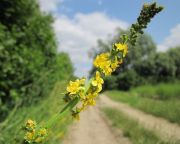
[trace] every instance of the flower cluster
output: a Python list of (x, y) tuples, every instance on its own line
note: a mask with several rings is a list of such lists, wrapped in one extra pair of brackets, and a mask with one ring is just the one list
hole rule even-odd
[(103, 53), (97, 56), (94, 61), (94, 66), (99, 69), (100, 69), (101, 72), (104, 73), (105, 76), (109, 75), (116, 70), (123, 61), (122, 60), (127, 54), (128, 50), (128, 46), (126, 44), (120, 43), (115, 43), (113, 48), (111, 52)]
[(105, 75), (110, 75), (112, 73), (112, 69), (110, 68), (111, 62), (109, 59), (110, 55), (110, 53), (106, 52), (108, 53), (103, 53), (97, 56), (94, 61), (94, 66), (102, 70)]
[(29, 121), (28, 119), (24, 127), (22, 128), (24, 129), (26, 133), (25, 134), (25, 138), (24, 136), (25, 143), (30, 143), (28, 144), (33, 143), (39, 143), (44, 142), (42, 141), (46, 138), (47, 134), (47, 129), (45, 128), (37, 128), (37, 125), (35, 121), (29, 119)]
[(122, 52), (123, 56), (123, 58), (127, 55), (128, 49), (127, 45), (125, 44), (119, 43), (115, 43), (114, 45), (115, 51), (120, 52)]
[(97, 56), (94, 61), (94, 66), (98, 69), (95, 73), (93, 77), (91, 78), (90, 83), (88, 87), (85, 87), (85, 80), (84, 78), (75, 80), (76, 81), (70, 81), (68, 87), (67, 85), (66, 93), (64, 99), (67, 102), (74, 100), (76, 98), (78, 98), (79, 102), (72, 110), (72, 116), (77, 119), (79, 119), (79, 113), (87, 108), (88, 106), (95, 105), (96, 103), (95, 99), (102, 90), (102, 87), (104, 82), (103, 77), (109, 75), (116, 70), (123, 61), (123, 59), (126, 55), (128, 50), (128, 46), (126, 44), (122, 43), (116, 43), (111, 51), (112, 52), (103, 53)]
[(79, 105), (72, 109), (72, 116), (77, 119), (79, 119), (79, 113), (84, 110), (85, 110), (87, 106), (91, 105), (95, 105), (95, 99), (98, 95), (98, 93), (102, 90), (102, 86), (104, 82), (99, 71), (96, 71), (94, 78), (93, 77), (88, 88), (85, 88), (85, 80), (84, 78), (80, 79), (78, 79), (75, 81), (70, 81), (69, 85), (68, 85), (66, 90), (66, 94), (64, 98), (65, 101), (67, 102), (72, 100), (76, 98), (78, 98), (80, 103), (79, 104)]
[(84, 88), (85, 84), (85, 80), (87, 79), (83, 78), (82, 79), (78, 79), (74, 81), (70, 81), (68, 87), (67, 85), (66, 91), (67, 91), (64, 98), (65, 101), (68, 102), (76, 98), (83, 98), (84, 96), (85, 86)]

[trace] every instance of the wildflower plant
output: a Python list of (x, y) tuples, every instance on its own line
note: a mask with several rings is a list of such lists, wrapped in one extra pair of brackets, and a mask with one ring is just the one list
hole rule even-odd
[(24, 129), (26, 132), (24, 139), (26, 143), (39, 143), (43, 142), (45, 138), (48, 134), (47, 132), (58, 120), (60, 116), (63, 116), (64, 112), (69, 109), (71, 112), (73, 117), (78, 120), (80, 119), (79, 114), (83, 111), (89, 106), (92, 106), (96, 104), (95, 98), (96, 100), (96, 98), (102, 90), (102, 89), (104, 82), (104, 77), (112, 74), (123, 62), (128, 53), (128, 49), (129, 45), (135, 46), (137, 38), (139, 34), (143, 34), (143, 29), (145, 29), (152, 18), (158, 13), (163, 10), (163, 6), (157, 6), (156, 2), (151, 4), (144, 4), (141, 11), (136, 23), (131, 25), (129, 34), (125, 34), (120, 37), (119, 42), (112, 45), (112, 49), (108, 52), (102, 53), (96, 57), (93, 63), (93, 64), (97, 69), (94, 74), (94, 76), (88, 81), (84, 78), (78, 79), (74, 81), (70, 81), (66, 89), (66, 91), (64, 96), (64, 100), (67, 104), (60, 112), (53, 117), (43, 126), (37, 126), (35, 121), (29, 120), (25, 123)]
[(24, 138), (25, 141), (23, 142), (28, 143), (39, 143), (43, 142), (47, 135), (47, 129), (45, 128), (40, 128), (40, 127), (38, 128), (35, 121), (34, 121), (30, 119), (24, 124), (26, 125), (22, 128), (26, 131)]

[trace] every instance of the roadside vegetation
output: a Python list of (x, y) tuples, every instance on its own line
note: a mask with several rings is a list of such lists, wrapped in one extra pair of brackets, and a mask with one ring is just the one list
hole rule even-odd
[[(42, 99), (39, 103), (31, 105), (32, 106), (26, 107), (21, 107), (23, 108), (17, 110), (2, 123), (0, 125), (0, 132), (1, 130), (0, 137), (0, 143), (3, 144), (14, 144), (21, 143), (24, 135), (24, 133), (21, 128), (21, 127), (25, 121), (26, 121), (30, 118), (32, 119), (36, 119), (37, 122), (42, 122), (41, 124), (45, 123), (46, 122), (61, 109), (64, 105), (63, 99), (63, 95), (60, 94), (64, 91), (64, 87), (65, 83), (63, 82), (57, 82), (54, 88), (48, 97)], [(55, 127), (53, 127), (49, 132), (48, 130), (48, 135), (49, 135), (47, 140), (46, 143), (60, 144), (62, 141), (65, 135), (67, 128), (67, 127), (72, 121), (71, 115), (70, 115), (66, 113), (65, 116), (61, 117)]]
[(162, 84), (154, 85), (149, 85), (138, 87), (126, 92), (114, 90), (112, 91), (107, 91), (106, 94), (111, 98), (116, 101), (120, 101), (128, 104), (133, 107), (137, 108), (143, 111), (154, 115), (160, 117), (162, 117), (170, 121), (170, 122), (174, 122), (180, 124), (180, 88), (179, 90), (180, 85), (178, 81), (177, 83)]
[[(37, 0), (20, 0), (16, 1), (4, 0), (0, 0), (0, 7), (1, 11), (0, 16), (0, 90), (0, 144), (21, 144), (24, 137), (24, 132), (20, 129), (28, 119), (36, 120), (38, 124), (39, 122), (45, 123), (47, 121), (64, 106), (61, 94), (64, 90), (63, 90), (65, 83), (62, 81), (66, 81), (73, 77), (73, 66), (67, 53), (58, 53), (57, 43), (54, 30), (52, 26), (53, 22), (53, 17), (49, 14), (42, 12), (39, 7)], [(49, 135), (47, 143), (59, 144), (66, 130), (66, 127), (71, 120), (67, 115), (63, 119), (59, 120), (55, 128), (48, 132)]]
[(139, 124), (134, 120), (131, 119), (122, 113), (117, 110), (110, 108), (104, 108), (103, 111), (107, 117), (112, 122), (112, 126), (116, 128), (120, 128), (123, 132), (123, 135), (129, 138), (133, 144), (168, 144), (159, 139), (157, 135), (150, 131), (145, 129)]

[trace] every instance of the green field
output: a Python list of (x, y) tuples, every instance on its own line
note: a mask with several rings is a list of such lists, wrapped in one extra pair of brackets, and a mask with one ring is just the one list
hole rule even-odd
[(180, 88), (179, 90), (180, 84), (178, 83), (174, 84), (161, 84), (154, 86), (144, 86), (133, 89), (127, 92), (117, 91), (115, 90), (106, 92), (107, 95), (111, 98), (116, 101), (120, 101), (128, 104), (133, 107), (137, 108), (145, 112), (152, 114), (156, 116), (165, 118), (169, 120), (171, 122), (175, 122), (179, 124), (180, 124)]
[(103, 110), (106, 116), (111, 120), (113, 127), (119, 128), (123, 131), (123, 135), (129, 138), (133, 144), (165, 144), (165, 142), (161, 141), (154, 133), (145, 129), (141, 126), (136, 121), (132, 120), (125, 115), (120, 112), (117, 110), (110, 108), (104, 108)]
[[(11, 116), (4, 121), (4, 123), (1, 123), (0, 128), (1, 133), (0, 134), (0, 144), (14, 144), (21, 143), (22, 139), (24, 136), (23, 130), (22, 132), (21, 127), (27, 119), (31, 119), (36, 120), (37, 123), (42, 122), (46, 122), (61, 109), (64, 105), (62, 98), (63, 95), (61, 94), (64, 90), (64, 87), (65, 83), (59, 82), (58, 84), (57, 82), (49, 97), (46, 97), (43, 99), (37, 104), (33, 104), (32, 106), (28, 107), (22, 107), (14, 112)], [(50, 130), (49, 131), (48, 138), (46, 142), (46, 144), (60, 144), (66, 132), (67, 128), (67, 126), (71, 123), (72, 119), (70, 115), (66, 114), (67, 115), (62, 118), (58, 120), (60, 121), (56, 123), (55, 127), (54, 127)]]

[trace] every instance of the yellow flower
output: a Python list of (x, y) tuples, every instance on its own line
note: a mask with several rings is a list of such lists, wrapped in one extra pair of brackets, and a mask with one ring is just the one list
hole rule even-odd
[(104, 74), (107, 75), (111, 74), (112, 70), (110, 67), (111, 61), (109, 60), (110, 54), (111, 53), (106, 52), (108, 53), (103, 53), (97, 56), (94, 61), (94, 66), (101, 69)]
[(83, 86), (85, 82), (85, 78), (81, 78), (83, 79), (77, 79), (77, 80), (73, 82), (74, 81), (70, 81), (69, 85), (68, 85), (66, 90), (67, 90), (68, 93), (72, 94), (76, 94), (81, 90), (82, 90), (83, 87), (81, 86)]
[(30, 142), (34, 139), (35, 131), (34, 130), (31, 132), (27, 132), (25, 135), (24, 139), (29, 142)]
[(123, 51), (123, 57), (125, 57), (128, 51), (128, 48), (126, 44), (119, 43), (115, 43), (116, 50), (119, 51)]
[(112, 72), (112, 68), (110, 66), (109, 64), (109, 66), (105, 66), (103, 70), (103, 72), (106, 76), (111, 74)]
[(106, 52), (108, 53), (103, 53), (99, 55), (98, 54), (94, 61), (94, 66), (99, 67), (99, 68), (103, 67), (107, 64), (111, 65), (110, 64), (109, 58), (110, 54), (111, 53)]
[(85, 110), (87, 106), (92, 105), (92, 106), (96, 104), (96, 103), (95, 99), (87, 96), (86, 99), (83, 100), (83, 104), (82, 105), (81, 110)]
[(84, 91), (85, 89), (84, 87), (81, 91), (80, 89), (79, 95), (81, 99), (84, 99), (85, 97)]
[(94, 106), (96, 103), (95, 99), (94, 98), (91, 98), (87, 99), (88, 106), (89, 105), (90, 105)]
[(118, 68), (121, 63), (122, 65), (122, 59), (118, 60), (118, 58), (116, 56), (113, 62), (112, 60), (111, 67), (114, 72), (117, 68)]
[(96, 87), (97, 87), (97, 91), (100, 92), (102, 89), (102, 85), (104, 82), (104, 80), (102, 79), (99, 71), (96, 71), (96, 73), (95, 77), (92, 82), (92, 85)]
[(42, 135), (42, 137), (47, 135), (47, 129), (43, 128), (41, 128), (38, 133), (41, 137)]
[(26, 128), (33, 129), (36, 127), (36, 122), (30, 119), (28, 120), (27, 121), (25, 125)]

